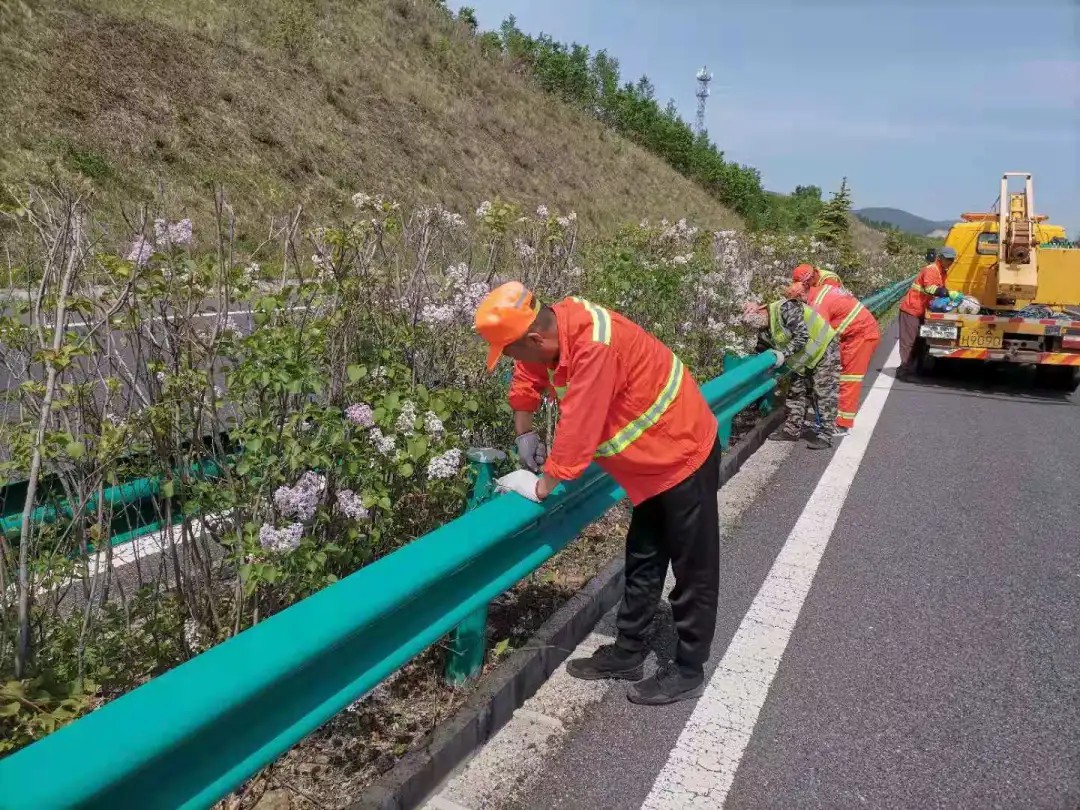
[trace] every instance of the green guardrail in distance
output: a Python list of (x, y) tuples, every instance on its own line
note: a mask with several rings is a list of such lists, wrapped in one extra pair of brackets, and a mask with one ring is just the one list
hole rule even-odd
[[(72, 807), (112, 809), (207, 808), (436, 641), (479, 614), (488, 603), (536, 569), (624, 496), (623, 490), (594, 464), (579, 480), (559, 487), (543, 506), (512, 495), (497, 496), (456, 519), (16, 753), (0, 761), (0, 809), (37, 810)], [(771, 353), (732, 362), (730, 370), (701, 387), (719, 420), (721, 437), (729, 438), (734, 415), (771, 395), (776, 385)], [(912, 282), (910, 278), (863, 300), (875, 314), (893, 307)], [(461, 664), (466, 676), (475, 660)]]

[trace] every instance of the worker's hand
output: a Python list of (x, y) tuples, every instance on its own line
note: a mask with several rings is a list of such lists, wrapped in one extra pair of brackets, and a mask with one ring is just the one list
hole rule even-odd
[(519, 469), (497, 479), (496, 484), (496, 492), (514, 492), (531, 501), (538, 503), (542, 500), (537, 491), (540, 480), (537, 475), (527, 470)]
[(783, 365), (786, 359), (785, 355), (781, 351), (774, 349), (769, 350), (773, 353), (775, 359), (773, 367), (778, 369)]
[(547, 458), (547, 449), (535, 431), (530, 431), (517, 437), (516, 444), (521, 463), (524, 468), (533, 472), (539, 471)]

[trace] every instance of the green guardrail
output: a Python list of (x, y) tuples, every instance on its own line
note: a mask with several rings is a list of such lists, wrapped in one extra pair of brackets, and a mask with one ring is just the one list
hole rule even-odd
[[(559, 486), (543, 506), (508, 494), (478, 503), (458, 518), (138, 688), (0, 762), (0, 807), (9, 810), (79, 807), (104, 809), (207, 808), (431, 645), (463, 625), (470, 630), (455, 637), (483, 647), (483, 632), (476, 638), (475, 621), (490, 602), (532, 572), (625, 496), (623, 490), (594, 463), (578, 481)], [(734, 361), (723, 375), (702, 385), (702, 392), (718, 419), (725, 444), (736, 414), (771, 395), (777, 385), (770, 353)], [(908, 278), (863, 301), (876, 314), (897, 303), (912, 281)], [(455, 649), (452, 654), (476, 664), (476, 650)]]

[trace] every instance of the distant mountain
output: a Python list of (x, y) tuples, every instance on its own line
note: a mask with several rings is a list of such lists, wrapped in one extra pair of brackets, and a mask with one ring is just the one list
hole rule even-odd
[(853, 213), (863, 221), (872, 226), (892, 226), (904, 232), (921, 236), (944, 236), (954, 221), (932, 221), (899, 209), (879, 207), (856, 209)]

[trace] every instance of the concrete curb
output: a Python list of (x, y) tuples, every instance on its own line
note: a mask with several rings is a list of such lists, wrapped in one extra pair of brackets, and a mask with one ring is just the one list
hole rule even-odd
[[(435, 729), (425, 748), (408, 753), (386, 774), (366, 789), (349, 810), (410, 810), (419, 806), (453, 770), (499, 731), (592, 630), (602, 616), (619, 602), (622, 590), (623, 559), (617, 558), (600, 572), (540, 627), (524, 648), (517, 651), (503, 664), (483, 678), (475, 691), (455, 716)], [(783, 419), (783, 407), (778, 407), (756, 423), (721, 460), (719, 480), (721, 486), (731, 479)]]

